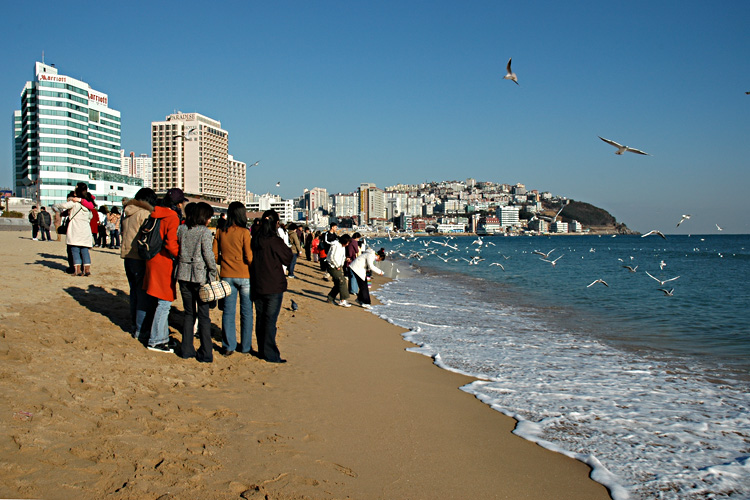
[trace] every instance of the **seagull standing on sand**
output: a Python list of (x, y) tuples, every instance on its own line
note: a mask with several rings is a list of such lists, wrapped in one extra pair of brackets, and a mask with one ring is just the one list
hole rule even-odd
[(641, 236), (642, 238), (645, 237), (655, 234), (661, 237), (661, 238), (666, 239), (665, 235), (661, 232), (657, 230), (652, 230), (647, 233)]
[(516, 74), (512, 72), (511, 68), (511, 64), (512, 58), (510, 58), (507, 64), (507, 74), (502, 78), (510, 80), (514, 82), (518, 85), (519, 85)]
[(621, 155), (627, 151), (643, 155), (649, 155), (649, 154), (637, 149), (628, 147), (629, 146), (624, 146), (614, 141), (598, 136), (601, 140), (617, 148), (616, 155)]
[(683, 214), (679, 222), (678, 222), (676, 227), (678, 227), (686, 220), (690, 219), (691, 215), (687, 214)]
[(298, 309), (298, 304), (293, 300), (291, 300), (291, 310), (293, 311), (297, 311)]
[(607, 283), (602, 279), (598, 279), (587, 285), (587, 288), (592, 286), (597, 283), (600, 283), (607, 287), (609, 287)]

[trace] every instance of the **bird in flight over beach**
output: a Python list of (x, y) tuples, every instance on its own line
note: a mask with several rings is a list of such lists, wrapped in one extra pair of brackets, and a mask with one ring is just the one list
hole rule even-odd
[(614, 141), (598, 136), (601, 140), (617, 148), (616, 155), (621, 155), (627, 151), (643, 155), (649, 155), (649, 154), (637, 149), (628, 147), (629, 146), (624, 146)]
[(516, 74), (512, 72), (511, 68), (511, 64), (512, 58), (510, 58), (506, 66), (507, 74), (502, 78), (510, 80), (514, 82), (518, 85), (519, 85)]
[(494, 262), (489, 264), (490, 268), (492, 266), (498, 266), (504, 271), (505, 271), (504, 266), (500, 263)]
[(587, 288), (592, 286), (597, 283), (600, 283), (607, 287), (609, 287), (607, 283), (602, 279), (598, 279), (587, 285)]
[(536, 250), (535, 250), (531, 253), (537, 254), (543, 256), (543, 259), (541, 260), (548, 259), (549, 257), (549, 255), (555, 250), (554, 248), (546, 253)]
[(540, 258), (540, 260), (542, 260), (551, 264), (553, 268), (556, 266), (556, 262), (565, 254), (561, 255), (555, 259), (551, 261), (547, 259), (543, 258)]
[(717, 224), (715, 224), (718, 231), (723, 231), (723, 228), (721, 227)]
[(659, 264), (660, 270), (664, 270), (662, 269), (667, 265), (665, 261), (663, 260), (661, 260)]
[(673, 296), (674, 288), (668, 289), (668, 290), (664, 288), (660, 288), (659, 291), (661, 291), (667, 296)]
[(681, 217), (680, 221), (678, 222), (676, 227), (678, 227), (686, 220), (690, 219), (691, 215), (687, 214), (683, 214)]
[(646, 274), (653, 279), (660, 283), (661, 286), (663, 286), (668, 282), (673, 281), (679, 278), (681, 276), (676, 276), (676, 277), (665, 280), (661, 280), (657, 278), (652, 275), (647, 271), (646, 270)]
[(256, 166), (258, 165), (260, 161), (257, 161), (252, 164), (248, 166), (248, 168), (251, 167)]
[(276, 183), (276, 187), (280, 187), (280, 181)]
[(624, 265), (621, 267), (628, 269), (630, 272), (635, 273), (637, 269), (638, 265), (637, 265), (634, 267), (628, 265)]
[(661, 238), (666, 239), (665, 235), (661, 232), (657, 230), (652, 230), (647, 233), (642, 235), (641, 237), (646, 237), (655, 234), (661, 237)]

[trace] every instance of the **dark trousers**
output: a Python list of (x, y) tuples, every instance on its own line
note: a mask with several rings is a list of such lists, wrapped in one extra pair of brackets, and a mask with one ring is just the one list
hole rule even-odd
[(281, 359), (279, 350), (276, 343), (277, 321), (280, 312), (283, 295), (283, 293), (276, 294), (256, 295), (253, 300), (256, 314), (255, 322), (256, 338), (259, 356), (263, 359), (273, 362), (277, 362)]
[(48, 227), (40, 227), (41, 236), (41, 240), (44, 241), (51, 241), (50, 230)]
[(39, 225), (37, 224), (32, 224), (32, 236), (33, 238), (37, 238), (39, 230)]
[(96, 240), (96, 245), (101, 247), (105, 247), (106, 246), (107, 238), (107, 233), (106, 226), (102, 225), (99, 225)]
[[(180, 280), (179, 282), (181, 295), (183, 300), (184, 314), (182, 329), (182, 337), (180, 353), (181, 357), (186, 359), (195, 357), (202, 362), (212, 362), (213, 358), (213, 348), (211, 334), (210, 308), (209, 303), (199, 302), (199, 292), (201, 285), (200, 283), (187, 282)], [(198, 320), (198, 330), (200, 341), (200, 346), (196, 354), (193, 343), (194, 335), (194, 328), (196, 313)]]
[(354, 273), (352, 273), (357, 282), (359, 288), (357, 294), (358, 301), (362, 304), (371, 304), (371, 301), (367, 283), (366, 280), (363, 280), (358, 276)]
[(340, 268), (334, 268), (330, 267), (329, 272), (333, 280), (333, 287), (327, 296), (334, 298), (338, 295), (340, 295), (341, 300), (345, 300), (349, 298), (349, 295), (347, 283), (343, 270)]
[(132, 337), (140, 339), (142, 331), (150, 332), (150, 324), (145, 324), (145, 319), (148, 312), (150, 303), (146, 292), (143, 288), (143, 284), (146, 268), (146, 261), (138, 259), (128, 258), (124, 258), (124, 266), (130, 289), (129, 294), (131, 322), (132, 322), (131, 333)]
[(298, 256), (298, 254), (293, 252), (292, 255), (292, 259), (290, 264), (288, 267), (288, 276), (294, 276), (294, 271), (296, 264)]
[(305, 248), (306, 259), (309, 261), (311, 261), (311, 247), (307, 246)]
[(118, 229), (110, 231), (110, 248), (119, 248), (120, 246), (120, 233)]

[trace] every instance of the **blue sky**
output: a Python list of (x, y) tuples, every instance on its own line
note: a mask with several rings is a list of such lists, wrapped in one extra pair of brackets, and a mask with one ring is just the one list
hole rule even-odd
[[(538, 2), (462, 1), (398, 1), (150, 2), (40, 2), (30, 7), (18, 2), (2, 5), (0, 108), (7, 118), (6, 141), (0, 141), (0, 185), (12, 185), (12, 111), (20, 107), (19, 94), (42, 55), (63, 74), (83, 80), (109, 96), (110, 106), (122, 112), (122, 143), (124, 150), (150, 154), (150, 124), (175, 111), (197, 112), (218, 120), (229, 133), (230, 154), (247, 163), (262, 162), (248, 171), (248, 190), (296, 197), (306, 188), (325, 187), (331, 192), (352, 192), (364, 181), (378, 185), (473, 178), (482, 181), (514, 183), (598, 205), (635, 230), (698, 234), (716, 232), (716, 222), (730, 233), (750, 233), (745, 201), (750, 184), (750, 94), (750, 29), (750, 1)], [(615, 149), (599, 140), (598, 135), (644, 150), (653, 156), (613, 155)], [(509, 56), (521, 85), (502, 79)], [(692, 214), (692, 218), (675, 230), (681, 214)]]

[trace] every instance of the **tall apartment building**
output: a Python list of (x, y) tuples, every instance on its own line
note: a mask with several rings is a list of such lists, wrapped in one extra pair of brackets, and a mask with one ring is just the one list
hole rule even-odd
[(330, 196), (333, 214), (338, 218), (345, 217), (358, 217), (359, 213), (359, 202), (357, 194), (340, 194), (334, 194)]
[(141, 154), (135, 157), (135, 153), (131, 151), (129, 155), (125, 156), (125, 150), (121, 150), (121, 173), (127, 176), (139, 178), (143, 180), (143, 186), (145, 187), (152, 188), (152, 158), (146, 154)]
[(384, 221), (386, 214), (385, 192), (381, 190), (371, 183), (361, 183), (359, 190), (359, 198), (360, 224), (368, 224), (372, 225), (378, 221)]
[(228, 155), (228, 160), (227, 165), (228, 169), (227, 174), (227, 192), (226, 203), (230, 203), (234, 201), (239, 201), (246, 205), (247, 201), (246, 190), (247, 168), (246, 163), (234, 159), (233, 155)]
[(108, 95), (93, 88), (87, 83), (59, 73), (55, 66), (36, 61), (33, 81), (27, 81), (21, 93), (21, 109), (14, 112), (14, 141), (15, 145), (14, 168), (14, 188), (17, 195), (34, 199), (37, 203), (45, 206), (64, 202), (68, 194), (78, 182), (86, 182), (100, 204), (120, 204), (123, 197), (131, 197), (143, 185), (142, 181), (121, 174), (120, 146), (121, 142), (121, 121), (120, 112), (109, 107)]
[[(228, 150), (228, 132), (222, 129), (220, 122), (196, 113), (175, 113), (166, 117), (165, 121), (152, 123), (153, 189), (158, 193), (166, 192), (169, 188), (178, 187), (187, 194), (199, 196), (212, 202), (245, 201), (246, 164), (232, 159), (231, 165)], [(230, 176), (230, 171), (238, 174)]]

